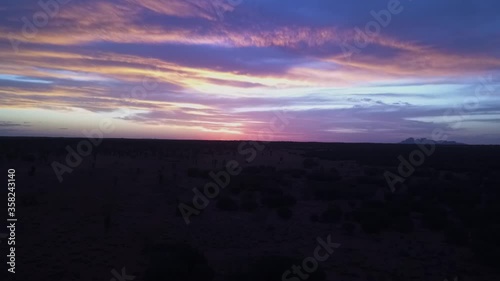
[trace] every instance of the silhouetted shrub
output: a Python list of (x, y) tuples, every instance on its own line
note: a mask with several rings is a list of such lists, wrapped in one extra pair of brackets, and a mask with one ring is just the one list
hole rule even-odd
[(270, 208), (288, 207), (293, 206), (296, 204), (296, 199), (291, 195), (286, 194), (280, 195), (274, 194), (268, 195), (270, 194), (267, 194), (262, 197), (262, 204), (267, 207)]
[(373, 234), (378, 233), (382, 230), (382, 226), (380, 222), (376, 220), (364, 219), (361, 222), (361, 226), (364, 232), (368, 234)]
[(407, 216), (410, 214), (413, 204), (411, 198), (400, 196), (396, 196), (387, 202), (386, 208), (388, 213), (393, 214), (400, 216)]
[(331, 169), (330, 167), (329, 173), (330, 173), (332, 177), (337, 178), (339, 178), (340, 180), (341, 176), (340, 173), (337, 168), (333, 167)]
[(287, 220), (291, 218), (293, 214), (291, 210), (289, 208), (285, 207), (281, 207), (277, 209), (276, 208), (277, 215), (281, 218)]
[(250, 166), (246, 167), (243, 169), (243, 173), (251, 175), (260, 174), (273, 174), (276, 172), (276, 168), (272, 166), (260, 165), (262, 166)]
[[(275, 187), (270, 187), (269, 188), (268, 183), (271, 178), (267, 176), (257, 175), (240, 174), (238, 177), (231, 178), (231, 185), (233, 185), (233, 183), (241, 188), (241, 190), (260, 191), (265, 192), (269, 189), (271, 189)], [(275, 188), (278, 189), (280, 188)]]
[(307, 169), (310, 169), (319, 165), (314, 159), (311, 158), (307, 158), (303, 160), (303, 167)]
[(351, 208), (356, 208), (357, 206), (357, 202), (353, 200), (350, 200), (348, 203)]
[(384, 202), (376, 200), (365, 200), (367, 201), (363, 201), (362, 204), (363, 208), (367, 209), (371, 208), (378, 209), (382, 209), (386, 206)]
[(338, 172), (335, 168), (333, 168), (329, 171), (325, 171), (320, 169), (317, 169), (308, 174), (307, 177), (308, 180), (321, 181), (328, 182), (337, 181), (341, 179), (341, 178)]
[(362, 208), (354, 211), (353, 214), (354, 219), (360, 223), (363, 231), (369, 234), (375, 233), (379, 232), (390, 225), (391, 219), (391, 214), (388, 213), (383, 202), (375, 201), (365, 201)]
[(170, 280), (198, 281), (213, 280), (215, 275), (213, 270), (208, 266), (207, 261), (203, 254), (186, 244), (161, 244), (148, 246), (144, 250), (148, 260), (148, 265), (145, 274), (145, 281)]
[(35, 175), (36, 171), (36, 167), (35, 166), (31, 166), (31, 168), (28, 174), (30, 177), (31, 175), (31, 177)]
[(393, 219), (392, 220), (392, 229), (398, 232), (403, 233), (409, 233), (413, 231), (414, 229), (414, 223), (411, 217), (409, 216), (402, 215), (397, 213), (390, 213), (394, 215)]
[(342, 228), (344, 232), (350, 235), (354, 234), (354, 233), (356, 229), (356, 225), (354, 223), (348, 222), (346, 222), (342, 224)]
[(197, 178), (209, 178), (208, 172), (206, 171), (201, 170), (197, 168), (189, 168), (187, 171), (187, 173), (188, 177)]
[(335, 205), (330, 205), (321, 215), (321, 221), (327, 223), (336, 223), (340, 221), (342, 217), (343, 213), (341, 208), (339, 206)]
[(240, 200), (240, 205), (242, 210), (250, 212), (256, 210), (258, 207), (257, 199), (255, 195), (256, 194), (250, 193), (244, 193), (246, 194), (242, 194), (242, 196)]
[(238, 205), (236, 202), (236, 201), (229, 197), (225, 196), (221, 196), (217, 201), (216, 206), (219, 210), (228, 211), (234, 211), (238, 210)]
[(283, 190), (279, 187), (274, 187), (271, 186), (261, 189), (261, 192), (264, 194), (262, 195), (267, 195), (282, 196), (284, 194)]
[(316, 200), (328, 201), (335, 200), (340, 198), (340, 193), (337, 189), (333, 187), (317, 186), (318, 187), (313, 187), (314, 196)]
[(304, 176), (307, 173), (306, 170), (298, 169), (287, 169), (282, 171), (284, 172), (282, 173), (288, 174), (294, 178), (300, 178)]

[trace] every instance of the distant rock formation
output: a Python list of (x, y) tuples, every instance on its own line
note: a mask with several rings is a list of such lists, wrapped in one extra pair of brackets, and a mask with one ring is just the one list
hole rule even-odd
[(412, 137), (400, 142), (400, 144), (415, 144), (420, 143), (433, 142), (440, 145), (466, 145), (466, 144), (453, 141), (434, 141), (426, 138), (422, 138), (416, 139)]

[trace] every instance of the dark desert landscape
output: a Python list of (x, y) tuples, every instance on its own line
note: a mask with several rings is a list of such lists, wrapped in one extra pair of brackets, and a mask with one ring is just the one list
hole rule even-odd
[(458, 281), (500, 281), (500, 0), (6, 0), (0, 1), (0, 173), (2, 177), (0, 192), (0, 281)]
[[(499, 277), (498, 266), (500, 254), (498, 217), (499, 213), (500, 146), (437, 145), (432, 156), (392, 192), (384, 175), (385, 170), (398, 173), (398, 155), (408, 155), (419, 147), (408, 144), (374, 144), (259, 142), (254, 146), (248, 142), (141, 140), (106, 139), (87, 156), (60, 182), (52, 166), (54, 162), (64, 163), (67, 153), (64, 147), (76, 147), (85, 139), (19, 138), (1, 138), (2, 167), (15, 169), (17, 180), (16, 198), (20, 221), (16, 239), (21, 242), (17, 249), (19, 270), (24, 269), (25, 280), (97, 280), (114, 278), (110, 269), (124, 270), (136, 280), (299, 280), (293, 273), (282, 279), (283, 273), (294, 265), (301, 266), (304, 259), (312, 256), (320, 238), (337, 244), (328, 259), (320, 263), (308, 280), (455, 280), (495, 280)], [(184, 220), (179, 207), (180, 202), (193, 207), (194, 187), (204, 193), (203, 187), (214, 180), (209, 174), (226, 170), (225, 162), (237, 162), (241, 173), (220, 180), (225, 187), (196, 215), (191, 215), (189, 225)]]

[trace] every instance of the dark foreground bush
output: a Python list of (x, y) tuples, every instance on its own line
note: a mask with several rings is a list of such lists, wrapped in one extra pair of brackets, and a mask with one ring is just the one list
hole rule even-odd
[(281, 207), (276, 210), (278, 216), (283, 219), (286, 220), (290, 219), (293, 215), (293, 213), (289, 208), (285, 207)]
[(295, 178), (299, 178), (303, 177), (306, 173), (306, 170), (298, 169), (286, 169), (282, 171), (283, 173), (288, 174), (292, 177)]
[(353, 216), (356, 221), (360, 223), (362, 228), (364, 232), (370, 234), (377, 233), (386, 228), (390, 226), (391, 222), (391, 213), (390, 215), (383, 205), (379, 205), (375, 202), (364, 202), (363, 207), (353, 212)]
[(366, 218), (361, 221), (361, 226), (364, 232), (368, 234), (372, 234), (379, 233), (383, 228), (382, 224), (376, 219), (371, 220)]
[(175, 281), (211, 281), (214, 277), (214, 271), (208, 266), (207, 261), (203, 254), (190, 246), (185, 244), (158, 244), (145, 247), (145, 253), (148, 258), (148, 265), (145, 274), (144, 281), (151, 281), (168, 280)]
[(296, 200), (292, 195), (282, 194), (283, 195), (275, 194), (264, 194), (262, 200), (263, 205), (269, 208), (289, 207), (295, 205), (297, 201)]
[(317, 200), (326, 201), (330, 201), (335, 200), (340, 198), (340, 193), (338, 189), (333, 187), (317, 186), (313, 187), (313, 191), (315, 199)]
[(392, 220), (392, 226), (391, 224), (392, 229), (398, 232), (403, 233), (409, 233), (413, 231), (414, 229), (414, 224), (413, 219), (409, 216), (405, 215), (395, 214)]
[(235, 211), (239, 209), (238, 205), (235, 200), (231, 199), (233, 198), (221, 196), (217, 201), (216, 206), (219, 210), (228, 211)]
[(342, 224), (342, 228), (344, 232), (345, 233), (349, 235), (353, 235), (355, 233), (356, 229), (356, 225), (354, 223), (348, 222), (346, 222)]
[(187, 173), (188, 177), (199, 178), (208, 179), (209, 177), (209, 173), (210, 172), (206, 171), (196, 168), (189, 168), (187, 171)]
[(330, 205), (321, 215), (321, 221), (327, 223), (336, 223), (340, 221), (342, 217), (343, 213), (341, 208), (339, 206), (335, 205)]
[(249, 212), (251, 212), (255, 210), (259, 207), (257, 200), (257, 199), (254, 193), (243, 193), (240, 199), (240, 205), (242, 210)]
[(329, 170), (331, 171), (326, 171), (321, 169), (317, 169), (308, 174), (307, 177), (308, 180), (326, 182), (332, 182), (337, 181), (341, 179), (341, 177), (338, 171), (334, 168), (333, 168)]

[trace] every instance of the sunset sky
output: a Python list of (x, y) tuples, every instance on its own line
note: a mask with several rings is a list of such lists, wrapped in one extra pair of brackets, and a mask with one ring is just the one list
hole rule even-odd
[[(500, 2), (496, 0), (354, 0), (110, 0), (103, 1), (67, 0), (39, 0), (1, 0), (0, 8), (0, 136), (45, 136), (84, 137), (82, 131), (98, 128), (100, 120), (111, 119), (116, 129), (104, 137), (227, 140), (258, 139), (261, 131), (273, 134), (267, 139), (278, 140), (340, 142), (398, 142), (409, 137), (429, 137), (436, 128), (444, 129), (452, 140), (474, 144), (500, 144)], [(290, 120), (278, 130), (270, 130), (270, 122), (285, 113)]]

